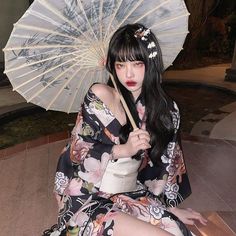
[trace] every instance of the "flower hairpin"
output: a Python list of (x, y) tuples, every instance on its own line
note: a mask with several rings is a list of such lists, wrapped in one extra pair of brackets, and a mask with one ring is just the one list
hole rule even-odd
[(153, 58), (157, 56), (157, 51), (155, 51), (149, 54), (149, 58)]
[(152, 43), (149, 43), (147, 48), (149, 49), (152, 48), (156, 47), (155, 43), (154, 42), (150, 42)]
[(150, 33), (150, 29), (145, 29), (143, 27), (139, 28), (135, 33), (134, 36), (137, 38), (141, 38), (141, 40), (146, 41), (148, 40), (148, 36)]
[(141, 40), (146, 42), (148, 43), (147, 47), (149, 51), (151, 51), (149, 55), (149, 58), (153, 58), (157, 56), (157, 51), (153, 51), (154, 48), (156, 48), (156, 43), (155, 45), (154, 41), (150, 42), (147, 42), (151, 40), (149, 39), (150, 29), (145, 29), (142, 27), (138, 29), (134, 34), (134, 35), (136, 38), (140, 38)]

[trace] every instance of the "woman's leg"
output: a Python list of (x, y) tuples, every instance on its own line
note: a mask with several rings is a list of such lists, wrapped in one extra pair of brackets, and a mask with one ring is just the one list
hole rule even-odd
[(174, 235), (156, 226), (152, 225), (149, 223), (142, 221), (127, 214), (121, 212), (116, 214), (113, 218), (114, 222), (114, 229), (113, 236), (125, 236), (130, 235), (141, 236), (145, 235), (152, 236), (170, 236)]

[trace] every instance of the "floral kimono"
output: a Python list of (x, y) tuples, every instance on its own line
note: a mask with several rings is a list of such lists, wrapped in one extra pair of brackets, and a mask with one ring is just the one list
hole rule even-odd
[[(179, 122), (180, 120), (178, 108), (174, 105), (176, 110), (172, 112), (173, 123), (175, 128), (175, 134), (161, 157), (159, 164), (154, 166), (146, 153), (140, 161), (133, 158), (123, 158), (116, 161), (118, 162), (125, 159), (133, 163), (136, 175), (135, 184), (135, 189), (131, 191), (123, 191), (115, 194), (104, 191), (101, 187), (103, 177), (106, 172), (109, 165), (112, 165), (112, 157), (111, 152), (113, 145), (119, 144), (119, 131), (122, 126), (109, 109), (90, 89), (86, 95), (77, 118), (76, 124), (72, 132), (71, 141), (63, 151), (60, 157), (55, 178), (55, 191), (59, 204), (58, 229), (58, 233), (70, 225), (71, 231), (71, 235), (113, 235), (114, 222), (112, 216), (118, 212), (123, 212), (139, 219), (150, 223), (168, 231), (176, 235), (192, 235), (182, 222), (167, 210), (167, 207), (175, 207), (187, 197), (190, 195), (191, 191), (180, 144), (178, 136)], [(137, 110), (141, 121), (144, 115), (145, 108), (139, 100), (137, 103)], [(145, 123), (140, 121), (140, 127), (145, 128)]]

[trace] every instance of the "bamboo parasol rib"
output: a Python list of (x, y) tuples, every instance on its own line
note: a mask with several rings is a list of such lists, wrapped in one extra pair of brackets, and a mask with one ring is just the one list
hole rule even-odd
[[(106, 82), (109, 77), (109, 73), (105, 69), (104, 65), (106, 60), (106, 55), (110, 38), (117, 29), (127, 23), (133, 23), (138, 22), (143, 24), (150, 29), (156, 34), (162, 50), (163, 59), (165, 68), (171, 65), (180, 50), (182, 50), (184, 41), (188, 30), (188, 20), (189, 14), (183, 0), (95, 0), (35, 0), (26, 12), (14, 26), (12, 33), (4, 50), (5, 58), (5, 72), (13, 86), (13, 90), (15, 90), (23, 96), (28, 102), (32, 102), (47, 109), (68, 112), (77, 112), (86, 92), (93, 82)], [(132, 118), (122, 95), (120, 99), (134, 128), (136, 127), (135, 123)], [(118, 87), (114, 84), (114, 88)]]

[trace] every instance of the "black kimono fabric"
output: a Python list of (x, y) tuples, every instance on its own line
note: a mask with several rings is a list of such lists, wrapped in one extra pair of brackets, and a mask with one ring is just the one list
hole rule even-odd
[[(58, 219), (58, 232), (62, 231), (67, 225), (73, 225), (73, 235), (113, 235), (113, 228), (114, 224), (113, 217), (117, 212), (123, 212), (144, 221), (166, 230), (176, 235), (191, 235), (183, 223), (167, 210), (167, 207), (175, 207), (189, 195), (191, 191), (180, 144), (178, 140), (178, 134), (180, 118), (178, 109), (176, 103), (174, 106), (176, 110), (171, 112), (175, 131), (173, 138), (162, 155), (158, 166), (154, 166), (146, 153), (141, 160), (137, 160), (130, 157), (120, 159), (116, 162), (123, 161), (127, 161), (136, 165), (137, 179), (135, 189), (131, 191), (113, 194), (99, 190), (107, 167), (111, 161), (111, 150), (114, 144), (119, 144), (119, 132), (121, 125), (109, 109), (90, 89), (85, 97), (85, 99), (77, 118), (76, 124), (72, 132), (71, 141), (64, 149), (59, 160), (55, 180), (55, 191), (58, 201), (60, 209)], [(145, 112), (145, 108), (139, 100), (136, 107), (141, 121), (142, 121)], [(145, 121), (140, 123), (140, 128), (145, 129)]]

